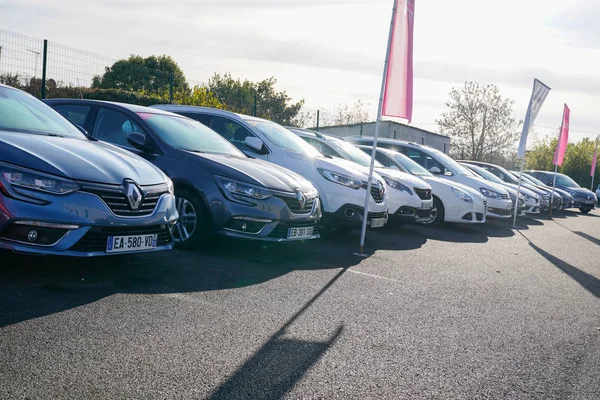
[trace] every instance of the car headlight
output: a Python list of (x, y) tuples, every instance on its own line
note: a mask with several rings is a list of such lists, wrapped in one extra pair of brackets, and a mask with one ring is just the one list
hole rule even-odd
[[(58, 195), (65, 195), (79, 190), (80, 186), (75, 182), (69, 179), (63, 178), (48, 174), (35, 171), (5, 163), (0, 163), (0, 186), (3, 186), (10, 196), (26, 201), (33, 201), (33, 197), (22, 189)], [(39, 199), (33, 202), (38, 202), (43, 199)]]
[(383, 178), (386, 184), (392, 188), (398, 190), (402, 192), (403, 191), (411, 195), (413, 194), (409, 187), (398, 181), (382, 175)]
[(486, 197), (496, 199), (500, 199), (502, 198), (501, 194), (495, 191), (484, 188), (480, 188), (480, 192)]
[(168, 189), (168, 192), (173, 195), (174, 195), (174, 185), (172, 181), (169, 177), (166, 177), (166, 181)]
[(473, 203), (473, 198), (466, 192), (458, 188), (452, 187), (451, 189), (458, 198), (468, 203)]
[(215, 176), (215, 180), (219, 185), (226, 197), (234, 201), (248, 202), (253, 199), (256, 200), (263, 200), (273, 196), (273, 192), (263, 187), (246, 183), (228, 178), (217, 176)]
[(353, 177), (342, 174), (336, 172), (318, 168), (319, 173), (326, 179), (332, 182), (357, 190), (361, 188), (362, 184), (361, 180), (357, 179)]

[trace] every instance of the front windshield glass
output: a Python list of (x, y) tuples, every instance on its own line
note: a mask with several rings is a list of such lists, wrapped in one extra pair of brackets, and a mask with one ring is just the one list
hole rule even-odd
[[(358, 148), (351, 144), (342, 140), (337, 139), (333, 138), (326, 141), (325, 143), (331, 146), (335, 150), (342, 155), (347, 159), (356, 163), (363, 166), (370, 167), (371, 157)], [(378, 168), (384, 168), (383, 164), (375, 160), (374, 166)]]
[(428, 149), (443, 163), (444, 163), (457, 174), (461, 175), (470, 176), (474, 176), (475, 174), (467, 169), (467, 168), (461, 165), (456, 161), (452, 158), (446, 154), (438, 150), (434, 149)]
[(215, 132), (199, 122), (183, 117), (165, 114), (143, 113), (137, 113), (156, 133), (165, 142), (172, 147), (183, 150), (195, 152), (219, 154), (241, 157), (246, 157), (243, 153), (225, 139)]
[(60, 114), (41, 101), (24, 92), (6, 87), (0, 87), (0, 131), (10, 131), (27, 134), (52, 135), (81, 139), (86, 139), (86, 136)]
[(483, 168), (473, 165), (468, 164), (468, 168), (472, 169), (474, 171), (485, 179), (492, 182), (502, 184), (505, 182), (503, 181), (495, 175), (488, 171)]
[(404, 167), (407, 171), (413, 175), (420, 176), (434, 176), (419, 164), (412, 160), (408, 157), (400, 153), (395, 153), (393, 156), (394, 161)]
[(578, 184), (568, 176), (560, 174), (556, 174), (556, 183), (558, 186), (571, 187), (580, 188), (579, 184)]
[(265, 121), (248, 119), (246, 122), (258, 130), (274, 145), (278, 147), (298, 153), (313, 157), (322, 157), (322, 154), (318, 152), (315, 148), (285, 128), (275, 123)]

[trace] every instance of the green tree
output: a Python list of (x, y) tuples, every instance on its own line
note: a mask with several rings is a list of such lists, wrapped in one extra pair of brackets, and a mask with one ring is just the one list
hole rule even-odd
[(191, 91), (187, 92), (178, 92), (174, 93), (173, 99), (174, 103), (179, 104), (197, 106), (201, 106), (215, 108), (224, 109), (225, 107), (203, 83), (202, 85), (196, 85)]
[(256, 116), (274, 121), (283, 125), (291, 125), (297, 121), (297, 118), (304, 103), (304, 99), (292, 104), (290, 96), (284, 91), (279, 92), (275, 90), (276, 79), (272, 77), (259, 82), (254, 82), (247, 80), (234, 79), (229, 73), (223, 75), (215, 73), (209, 80), (206, 86), (208, 90), (213, 93), (217, 100), (225, 106), (228, 110), (245, 114), (253, 115), (254, 101), (256, 95)]
[(173, 73), (173, 90), (179, 92), (189, 92), (189, 87), (184, 74), (175, 61), (169, 56), (164, 55), (160, 56), (153, 55), (145, 58), (138, 55), (132, 55), (127, 59), (117, 60), (111, 67), (107, 67), (105, 73), (101, 76), (94, 77), (92, 85), (93, 88), (110, 89), (119, 89), (144, 93), (164, 95), (168, 93), (170, 86), (170, 73)]
[(514, 148), (519, 137), (518, 126), (512, 115), (513, 101), (502, 97), (497, 87), (493, 85), (481, 85), (476, 82), (466, 82), (460, 89), (453, 88), (450, 94), (450, 99), (446, 104), (449, 110), (441, 115), (440, 119), (436, 121), (441, 132), (452, 137), (451, 152), (457, 157), (475, 160), (488, 160), (511, 152)]

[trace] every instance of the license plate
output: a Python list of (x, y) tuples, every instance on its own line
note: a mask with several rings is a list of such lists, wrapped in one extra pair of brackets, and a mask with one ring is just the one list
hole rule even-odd
[(377, 228), (384, 227), (386, 222), (385, 218), (379, 218), (377, 219), (372, 219), (370, 223), (370, 227), (373, 228)]
[(422, 210), (428, 210), (432, 208), (432, 204), (430, 203), (428, 203), (422, 202), (421, 207)]
[(289, 228), (288, 231), (288, 239), (298, 239), (311, 238), (313, 235), (313, 231), (314, 227), (300, 227), (298, 228)]
[(139, 251), (157, 248), (157, 234), (150, 234), (148, 235), (118, 236), (113, 236), (108, 238), (107, 243), (106, 252), (111, 253), (133, 251)]

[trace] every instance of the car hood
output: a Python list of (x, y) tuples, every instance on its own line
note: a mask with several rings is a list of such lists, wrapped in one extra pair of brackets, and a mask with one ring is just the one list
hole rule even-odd
[[(533, 197), (537, 196), (537, 193), (532, 190), (530, 190), (527, 186), (522, 184), (520, 189), (520, 193), (525, 195), (525, 194), (531, 197)], [(515, 191), (519, 190), (519, 188), (517, 184), (506, 183), (507, 186), (515, 190)]]
[[(466, 175), (462, 177), (464, 180), (469, 182), (468, 186), (478, 190), (478, 192), (480, 188), (484, 188), (495, 191), (501, 194), (508, 194), (508, 189), (502, 185), (497, 184), (493, 182), (487, 181), (485, 179), (473, 176), (466, 176)], [(466, 183), (460, 182), (466, 185)]]
[(216, 175), (220, 175), (226, 177), (260, 185), (273, 190), (288, 192), (293, 192), (297, 188), (307, 193), (316, 191), (315, 187), (307, 180), (298, 174), (285, 168), (266, 161), (244, 157), (237, 157), (219, 154), (199, 153), (194, 153), (181, 150), (183, 158), (188, 162), (204, 170), (212, 171)]
[(412, 188), (413, 187), (419, 189), (431, 190), (432, 188), (427, 182), (420, 178), (404, 172), (389, 168), (383, 168), (379, 167), (374, 169), (380, 176), (385, 177), (399, 181), (404, 184)]
[(573, 192), (577, 193), (577, 196), (582, 197), (594, 196), (596, 194), (590, 190), (584, 188), (572, 187), (562, 187), (560, 188), (569, 192)]
[(166, 176), (156, 167), (142, 158), (130, 152), (104, 142), (9, 132), (0, 132), (0, 160), (5, 162), (50, 174), (82, 181), (110, 184), (122, 184), (124, 179), (130, 179), (141, 185), (151, 185), (165, 182)]
[(485, 200), (485, 196), (483, 196), (479, 190), (476, 190), (469, 186), (456, 182), (434, 176), (427, 176), (422, 178), (432, 186), (433, 191), (434, 195), (436, 191), (436, 187), (446, 186), (446, 187), (450, 188), (454, 187), (462, 190), (466, 192), (470, 195), (481, 199), (482, 201)]
[[(363, 182), (368, 182), (369, 171), (369, 167), (364, 167), (354, 162), (339, 158), (314, 158), (315, 161), (318, 168), (322, 168), (328, 170), (342, 174), (349, 175), (361, 180)], [(385, 183), (379, 174), (374, 171), (372, 183), (377, 183), (378, 181)]]

